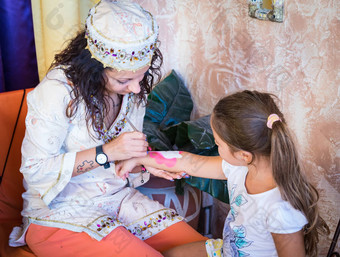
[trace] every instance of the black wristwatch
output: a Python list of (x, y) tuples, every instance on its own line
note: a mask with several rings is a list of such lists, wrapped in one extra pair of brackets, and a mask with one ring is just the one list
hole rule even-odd
[(96, 147), (96, 157), (95, 159), (98, 164), (102, 166), (106, 169), (110, 167), (110, 163), (108, 162), (108, 158), (106, 154), (103, 151), (103, 147), (104, 146), (100, 145)]

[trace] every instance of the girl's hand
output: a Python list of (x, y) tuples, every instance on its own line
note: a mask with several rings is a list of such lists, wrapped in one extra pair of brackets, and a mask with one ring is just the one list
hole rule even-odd
[(148, 144), (146, 140), (146, 136), (140, 132), (124, 132), (116, 138), (107, 144), (103, 145), (103, 149), (104, 153), (108, 156), (109, 161), (116, 161), (129, 159), (135, 157), (141, 157), (146, 156)]
[(116, 174), (124, 180), (128, 177), (129, 173), (133, 171), (136, 166), (138, 166), (136, 159), (133, 158), (131, 159), (120, 161), (117, 164), (116, 162), (115, 168)]
[[(128, 177), (129, 173), (135, 173), (136, 171), (136, 166), (140, 165), (141, 164), (137, 163), (136, 159), (132, 158), (132, 159), (120, 161), (115, 165), (116, 174), (124, 180)], [(168, 180), (179, 179), (186, 175), (185, 174), (185, 173), (180, 174), (178, 173), (174, 173), (159, 169), (154, 168), (149, 166), (145, 167), (150, 173), (154, 175)]]
[(152, 166), (145, 166), (146, 170), (148, 171), (155, 176), (156, 176), (169, 180), (178, 179), (183, 178), (181, 177), (183, 176), (178, 173), (174, 173), (159, 169), (151, 167)]

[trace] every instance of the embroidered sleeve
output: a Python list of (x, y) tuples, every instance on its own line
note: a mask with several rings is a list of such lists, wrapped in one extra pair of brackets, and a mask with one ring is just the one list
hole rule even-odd
[(290, 203), (285, 201), (281, 201), (272, 205), (268, 212), (267, 224), (268, 230), (272, 233), (293, 233), (298, 231), (302, 229), (305, 224), (307, 224), (307, 220), (303, 214), (299, 211), (293, 208)]
[(69, 120), (66, 116), (65, 109), (69, 100), (69, 91), (60, 81), (54, 80), (45, 80), (28, 94), (27, 100), (28, 104), (28, 112), (26, 118), (26, 131), (22, 146), (22, 161), (21, 170), (28, 188), (37, 192), (46, 205), (50, 203), (60, 191), (64, 188), (71, 178), (72, 173), (75, 160), (76, 153), (66, 153), (63, 149), (63, 143), (67, 134), (69, 124)]

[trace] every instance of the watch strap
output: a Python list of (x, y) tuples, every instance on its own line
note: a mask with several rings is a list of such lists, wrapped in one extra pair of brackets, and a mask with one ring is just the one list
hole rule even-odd
[(96, 147), (96, 159), (95, 159), (97, 163), (101, 166), (102, 166), (106, 169), (110, 167), (110, 163), (108, 162), (103, 163), (105, 164), (101, 164), (97, 162), (97, 157), (99, 154), (103, 154), (107, 157), (108, 156), (104, 153), (103, 149), (103, 145), (100, 145)]

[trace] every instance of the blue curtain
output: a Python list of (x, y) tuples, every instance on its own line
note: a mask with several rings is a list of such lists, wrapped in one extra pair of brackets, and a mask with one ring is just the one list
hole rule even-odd
[(39, 82), (38, 72), (35, 48), (33, 26), (31, 6), (31, 0), (0, 0), (0, 92), (9, 91), (26, 88), (35, 87)]
[(2, 64), (2, 60), (1, 47), (0, 50), (0, 92), (6, 91), (5, 90), (4, 84), (5, 86), (4, 77), (3, 68)]

